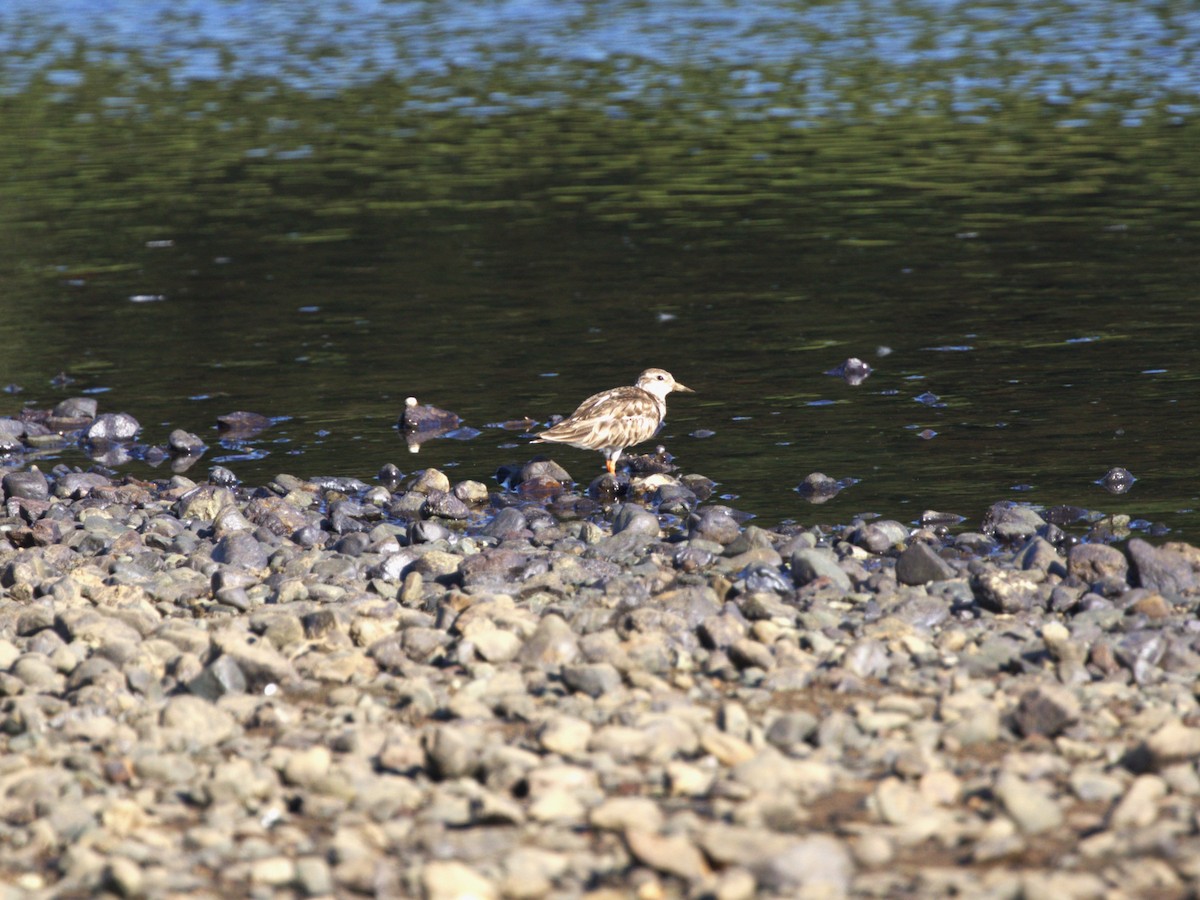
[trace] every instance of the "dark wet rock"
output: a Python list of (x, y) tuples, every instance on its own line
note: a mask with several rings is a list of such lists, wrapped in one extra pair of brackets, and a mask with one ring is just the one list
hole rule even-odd
[(902, 524), (893, 520), (878, 520), (873, 522), (858, 523), (848, 536), (849, 541), (873, 554), (882, 554), (905, 544), (909, 537), (909, 530)]
[(537, 420), (527, 416), (487, 424), (487, 427), (513, 432), (529, 432), (538, 425)]
[(1087, 519), (1090, 515), (1089, 511), (1081, 507), (1070, 505), (1056, 505), (1045, 510), (1043, 517), (1047, 523), (1059, 526), (1064, 526)]
[(934, 527), (955, 525), (965, 521), (965, 517), (954, 513), (935, 511), (937, 510), (925, 510), (920, 517), (920, 524), (924, 527)]
[(696, 495), (702, 503), (710, 499), (716, 488), (716, 482), (702, 475), (696, 474), (688, 474), (679, 477), (679, 481)]
[(1107, 472), (1097, 483), (1102, 485), (1111, 494), (1123, 494), (1128, 492), (1137, 479), (1125, 468), (1114, 467)]
[(319, 547), (326, 543), (327, 533), (322, 530), (317, 523), (309, 523), (299, 528), (290, 536), (292, 541), (301, 547), (310, 548)]
[(261, 414), (249, 411), (235, 411), (217, 417), (218, 429), (224, 439), (237, 440), (252, 437), (269, 427), (273, 423), (270, 418)]
[(17, 498), (32, 500), (47, 500), (50, 495), (50, 485), (45, 475), (35, 466), (28, 470), (14, 472), (4, 475), (1, 482), (4, 499)]
[(199, 436), (181, 429), (175, 429), (168, 435), (168, 446), (173, 453), (185, 455), (199, 455), (208, 447)]
[(342, 499), (330, 504), (328, 517), (330, 526), (334, 533), (342, 535), (354, 532), (367, 530), (371, 527), (366, 519), (376, 511), (367, 505), (354, 500)]
[(382, 485), (390, 491), (396, 490), (403, 482), (404, 474), (398, 467), (391, 463), (386, 463), (379, 471), (377, 478)]
[(1002, 501), (992, 505), (985, 515), (982, 524), (982, 530), (985, 534), (992, 535), (1001, 540), (1010, 541), (1030, 538), (1048, 523), (1030, 507), (1016, 504), (1010, 501)]
[(1168, 595), (1183, 595), (1195, 592), (1198, 587), (1196, 572), (1196, 565), (1200, 560), (1194, 551), (1189, 555), (1176, 548), (1184, 545), (1156, 547), (1139, 538), (1130, 538), (1127, 547), (1133, 570), (1131, 578), (1138, 586), (1158, 591)]
[(1115, 547), (1102, 544), (1079, 544), (1071, 548), (1068, 554), (1067, 569), (1069, 574), (1089, 584), (1108, 579), (1118, 579), (1124, 582), (1129, 569), (1129, 564), (1124, 554)]
[(227, 488), (233, 487), (239, 484), (240, 480), (235, 473), (226, 467), (222, 466), (215, 466), (210, 469), (210, 482), (214, 485)]
[(170, 457), (170, 454), (160, 446), (154, 445), (144, 449), (141, 456), (142, 460), (149, 465), (154, 466), (162, 465), (160, 464)]
[(435, 517), (460, 521), (464, 521), (470, 517), (470, 511), (466, 504), (451, 493), (440, 491), (432, 491), (428, 495), (421, 508), (421, 515), (428, 517)]
[(423, 405), (414, 397), (409, 396), (405, 401), (405, 407), (400, 420), (402, 427), (409, 431), (416, 432), (451, 430), (458, 427), (462, 422), (461, 418), (456, 414), (427, 404)]
[(682, 484), (664, 484), (658, 486), (652, 496), (652, 501), (661, 513), (678, 516), (684, 516), (691, 512), (700, 503), (695, 493)]
[(522, 499), (537, 501), (546, 501), (566, 491), (566, 485), (556, 479), (540, 476), (522, 480), (516, 490)]
[(89, 420), (96, 417), (98, 410), (98, 403), (95, 398), (85, 397), (72, 397), (60, 401), (53, 409), (51, 415), (56, 418), (63, 419), (82, 419)]
[[(310, 478), (307, 483), (297, 479), (291, 479), (294, 483), (292, 489), (302, 490), (309, 486), (327, 492), (334, 492), (347, 495), (356, 495), (367, 491), (371, 488), (367, 483), (357, 478), (345, 476), (318, 475)], [(282, 479), (288, 476), (277, 476)]]
[(655, 515), (639, 505), (632, 503), (625, 503), (618, 508), (613, 518), (612, 531), (614, 535), (627, 533), (645, 535), (651, 537), (657, 537), (660, 532), (660, 523)]
[(635, 454), (622, 457), (623, 464), (627, 467), (631, 475), (637, 478), (642, 478), (653, 475), (669, 474), (677, 471), (679, 467), (674, 464), (674, 457), (669, 453), (664, 445), (658, 445), (653, 453), (647, 454)]
[(499, 540), (518, 540), (530, 537), (533, 533), (529, 530), (527, 520), (524, 513), (516, 507), (507, 507), (498, 511), (491, 521), (481, 529), (481, 533), (495, 538)]
[(370, 548), (370, 537), (362, 531), (347, 534), (333, 544), (333, 549), (337, 552), (355, 558), (361, 557)]
[(841, 378), (852, 386), (857, 386), (867, 379), (872, 372), (872, 367), (864, 361), (856, 357), (850, 357), (831, 369), (824, 372), (824, 374)]
[(629, 486), (628, 478), (623, 472), (615, 476), (606, 472), (595, 477), (589, 484), (586, 492), (588, 497), (604, 505), (611, 505), (627, 495)]
[(214, 561), (247, 569), (266, 569), (268, 558), (268, 549), (250, 533), (242, 531), (228, 534), (219, 540), (213, 550), (212, 557)]
[(999, 545), (996, 539), (978, 532), (964, 532), (954, 536), (953, 541), (953, 546), (967, 552), (983, 556), (992, 554), (998, 549)]
[(811, 502), (822, 503), (837, 495), (842, 489), (841, 483), (823, 473), (815, 472), (806, 476), (796, 489), (800, 495)]
[(526, 481), (535, 481), (558, 484), (560, 486), (570, 484), (573, 480), (568, 471), (555, 461), (550, 459), (537, 458), (524, 465), (521, 469), (516, 483), (520, 484)]
[(115, 443), (132, 440), (141, 429), (140, 423), (132, 416), (127, 413), (104, 413), (95, 418), (87, 428), (85, 432), (85, 439), (93, 444)]
[(705, 507), (689, 518), (689, 537), (693, 539), (698, 538), (723, 545), (732, 543), (740, 534), (741, 526), (730, 507), (718, 505)]
[(926, 543), (918, 541), (913, 543), (896, 559), (896, 577), (900, 583), (910, 585), (920, 585), (935, 581), (942, 581), (955, 577), (957, 573), (953, 566), (943, 559)]

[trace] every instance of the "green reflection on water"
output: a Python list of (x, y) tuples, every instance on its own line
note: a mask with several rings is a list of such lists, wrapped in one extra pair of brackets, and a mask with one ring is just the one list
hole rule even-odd
[[(729, 73), (683, 72), (679, 96), (654, 106), (628, 101), (616, 116), (591, 83), (563, 108), (512, 109), (486, 117), (411, 109), (412, 85), (392, 79), (318, 98), (265, 83), (171, 85), (166, 74), (76, 63), (87, 76), (76, 89), (39, 84), (1, 99), (0, 167), (0, 303), (5, 380), (25, 383), (31, 403), (102, 385), (102, 407), (132, 410), (161, 442), (167, 422), (207, 434), (216, 415), (242, 406), (292, 418), (268, 435), (304, 451), (297, 461), (278, 455), (238, 468), (251, 481), (284, 469), (368, 476), (383, 463), (457, 465), (460, 477), (483, 477), (499, 462), (530, 453), (495, 431), (469, 443), (438, 443), (408, 460), (390, 425), (408, 392), (456, 409), (474, 426), (528, 414), (541, 421), (599, 388), (629, 380), (646, 364), (665, 365), (701, 393), (672, 403), (667, 438), (689, 468), (711, 475), (767, 520), (814, 515), (789, 489), (813, 470), (864, 481), (819, 513), (834, 520), (864, 509), (910, 518), (929, 505), (976, 515), (999, 497), (1130, 510), (1189, 528), (1195, 498), (1194, 423), (1196, 228), (1200, 218), (1196, 126), (1159, 117), (1138, 128), (1120, 128), (1116, 113), (1085, 128), (1056, 127), (1064, 112), (1012, 96), (991, 122), (966, 123), (945, 112), (945, 98), (873, 122), (866, 111), (886, 80), (867, 68), (844, 89), (853, 114), (799, 130), (783, 118), (737, 115), (722, 93)], [(1128, 497), (1110, 498), (1091, 484), (1111, 465), (1125, 465), (1144, 478)], [(821, 374), (850, 354), (869, 358), (877, 373), (858, 389)], [(70, 391), (50, 390), (47, 379), (62, 369), (81, 379)], [(585, 481), (596, 460), (574, 453), (563, 459)], [(928, 389), (947, 404), (932, 410), (911, 400)], [(465, 72), (452, 93), (482, 90)], [(686, 437), (700, 427), (718, 432), (706, 441)], [(162, 303), (130, 303), (136, 295), (163, 295)], [(966, 353), (934, 352), (930, 348), (970, 344)], [(1012, 485), (1037, 482), (1037, 490), (1014, 496)], [(1138, 373), (1166, 367), (1157, 382)]]

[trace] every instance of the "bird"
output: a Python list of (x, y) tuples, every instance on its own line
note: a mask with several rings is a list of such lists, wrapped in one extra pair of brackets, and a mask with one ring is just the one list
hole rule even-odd
[(692, 389), (675, 380), (670, 373), (660, 368), (648, 368), (640, 374), (635, 385), (612, 388), (585, 399), (571, 415), (536, 436), (532, 443), (549, 442), (565, 444), (579, 449), (598, 450), (604, 455), (607, 472), (614, 476), (616, 463), (624, 450), (653, 437), (661, 427), (666, 413), (666, 396), (673, 391), (695, 393)]

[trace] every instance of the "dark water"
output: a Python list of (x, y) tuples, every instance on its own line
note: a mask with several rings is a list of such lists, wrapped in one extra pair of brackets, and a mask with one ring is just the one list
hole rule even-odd
[[(0, 14), (0, 380), (24, 389), (0, 396), (0, 415), (83, 392), (137, 417), (150, 444), (182, 426), (212, 445), (190, 476), (220, 462), (251, 483), (279, 473), (372, 476), (384, 462), (478, 479), (536, 449), (490, 423), (569, 412), (582, 397), (662, 365), (699, 393), (672, 397), (663, 440), (685, 468), (715, 478), (732, 503), (765, 521), (840, 521), (866, 511), (912, 520), (929, 506), (977, 519), (995, 499), (1099, 509), (1200, 540), (1196, 444), (1198, 355), (1200, 14), (1192, 4), (1052, 3), (1015, 11), (1008, 4), (902, 3), (135, 3), (101, 13), (87, 3), (10, 1)], [(393, 426), (409, 393), (459, 412), (478, 437), (429, 442), (413, 457)], [(280, 419), (248, 443), (219, 445), (215, 417), (239, 408)], [(792, 488), (812, 471), (860, 481), (822, 508), (809, 505)], [(876, 372), (858, 387), (823, 373), (851, 355), (868, 360)], [(600, 455), (558, 448), (554, 455), (582, 482), (600, 470)], [(1130, 493), (1113, 497), (1095, 482), (1116, 465), (1139, 477)], [(61, 452), (38, 464), (87, 464), (81, 453)], [(135, 461), (121, 468), (143, 477), (167, 472)]]

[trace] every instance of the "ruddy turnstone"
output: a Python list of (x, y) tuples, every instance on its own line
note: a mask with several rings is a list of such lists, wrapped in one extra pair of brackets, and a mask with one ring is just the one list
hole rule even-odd
[(550, 442), (561, 443), (581, 449), (598, 450), (605, 456), (607, 472), (615, 475), (615, 464), (625, 449), (649, 439), (659, 431), (666, 413), (666, 395), (673, 391), (695, 392), (674, 379), (670, 373), (660, 368), (650, 368), (641, 373), (635, 385), (618, 387), (595, 394), (587, 399), (568, 417), (537, 436), (533, 442)]

